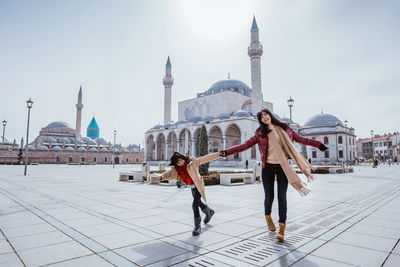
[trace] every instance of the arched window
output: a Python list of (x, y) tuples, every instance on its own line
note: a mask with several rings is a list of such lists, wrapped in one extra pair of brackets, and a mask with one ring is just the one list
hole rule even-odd
[(341, 144), (343, 143), (343, 139), (342, 136), (339, 136), (338, 139), (338, 143)]
[(327, 138), (325, 135), (324, 140), (324, 144), (329, 144), (328, 136)]

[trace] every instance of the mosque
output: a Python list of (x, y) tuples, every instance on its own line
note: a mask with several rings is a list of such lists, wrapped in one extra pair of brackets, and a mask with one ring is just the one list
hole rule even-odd
[[(172, 75), (172, 65), (169, 56), (165, 66), (165, 75), (163, 79), (164, 91), (164, 124), (156, 125), (145, 132), (145, 159), (152, 164), (167, 161), (174, 151), (197, 156), (197, 150), (201, 126), (205, 126), (208, 134), (209, 142), (209, 152), (216, 152), (244, 142), (253, 135), (258, 125), (256, 115), (263, 107), (273, 111), (273, 103), (264, 101), (261, 88), (261, 57), (263, 53), (263, 48), (259, 40), (259, 29), (254, 16), (250, 31), (250, 45), (247, 51), (250, 58), (251, 80), (251, 87), (239, 80), (228, 78), (214, 83), (205, 91), (197, 94), (195, 98), (182, 101), (178, 103), (178, 120), (175, 122), (171, 120), (171, 95), (174, 82)], [(349, 128), (333, 115), (327, 114), (317, 114), (309, 119), (303, 127), (286, 118), (282, 118), (301, 134), (324, 142), (329, 148), (328, 152), (323, 153), (312, 148), (307, 148), (307, 157), (315, 164), (336, 164), (342, 161), (356, 158), (355, 136), (353, 128)], [(238, 167), (244, 167), (247, 160), (250, 166), (256, 161), (260, 159), (260, 154), (256, 145), (252, 149), (211, 162), (211, 166)], [(298, 150), (302, 149), (300, 145), (296, 144)], [(344, 148), (344, 138), (347, 142)]]
[[(76, 125), (73, 129), (67, 122), (61, 121), (55, 121), (50, 123), (41, 129), (39, 134), (32, 143), (28, 145), (29, 155), (30, 162), (42, 163), (95, 164), (112, 164), (114, 159), (114, 164), (130, 164), (143, 162), (143, 150), (137, 145), (131, 145), (124, 147), (119, 144), (115, 146), (108, 141), (100, 137), (100, 129), (94, 116), (87, 128), (86, 138), (81, 136), (81, 119), (83, 106), (82, 101), (82, 88), (81, 86), (78, 95), (78, 101), (76, 105)], [(8, 151), (0, 151), (2, 155), (0, 160), (6, 162), (15, 162), (19, 149), (15, 146)], [(22, 139), (20, 148), (24, 147)]]

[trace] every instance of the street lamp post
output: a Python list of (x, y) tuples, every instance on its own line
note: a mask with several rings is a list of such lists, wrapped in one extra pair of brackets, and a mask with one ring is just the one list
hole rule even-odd
[(338, 123), (335, 127), (336, 131), (335, 133), (336, 141), (336, 150), (337, 160), (337, 164), (339, 164), (338, 153), (338, 139), (337, 134), (340, 128), (340, 126)]
[(347, 131), (348, 133), (347, 128), (348, 130), (347, 125), (348, 122), (345, 118), (344, 122), (345, 126), (345, 131), (346, 147), (346, 156), (345, 160), (347, 167), (348, 165), (348, 145), (347, 147), (348, 141), (348, 136)]
[(2, 122), (3, 128), (3, 138), (2, 136), (3, 140), (3, 143), (2, 141), (3, 144), (2, 143), (3, 146), (4, 148), (5, 142), (5, 127), (7, 123), (8, 122), (4, 119)]
[(116, 152), (115, 144), (116, 140), (116, 135), (117, 131), (115, 129), (114, 132), (114, 140), (113, 155), (113, 169), (115, 165), (115, 159), (116, 155), (115, 151)]
[(371, 140), (372, 150), (372, 155), (373, 161), (375, 159), (374, 148), (373, 140), (374, 130), (371, 130), (370, 132), (371, 136)]
[(28, 142), (29, 132), (30, 115), (30, 111), (32, 107), (33, 103), (33, 102), (30, 97), (30, 99), (26, 101), (28, 110), (28, 114), (27, 129), (26, 141), (25, 146), (26, 146), (25, 161), (24, 175), (26, 176), (27, 171), (28, 157), (28, 148), (29, 140)]
[(293, 108), (294, 101), (291, 97), (290, 95), (290, 97), (287, 101), (287, 103), (290, 109), (290, 124), (292, 124), (292, 106)]

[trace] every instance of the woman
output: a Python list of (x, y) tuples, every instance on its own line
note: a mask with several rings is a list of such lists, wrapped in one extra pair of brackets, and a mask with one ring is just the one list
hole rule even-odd
[(327, 150), (327, 147), (317, 140), (309, 139), (301, 136), (291, 129), (289, 125), (279, 120), (268, 109), (264, 109), (257, 114), (259, 126), (254, 135), (244, 143), (220, 152), (220, 156), (227, 156), (244, 151), (258, 143), (262, 162), (262, 178), (265, 197), (264, 205), (265, 211), (265, 217), (269, 230), (273, 232), (277, 230), (271, 217), (271, 210), (274, 197), (274, 182), (275, 176), (277, 177), (278, 189), (279, 225), (279, 230), (276, 237), (280, 242), (284, 242), (284, 233), (286, 224), (287, 208), (286, 194), (288, 185), (288, 181), (301, 195), (307, 195), (309, 191), (288, 163), (289, 156), (307, 177), (309, 181), (313, 179), (310, 169), (314, 169), (308, 161), (297, 151), (292, 142), (295, 141), (302, 144), (316, 147), (323, 151)]
[(170, 166), (172, 166), (171, 170), (165, 172), (160, 176), (159, 180), (167, 180), (176, 179), (192, 187), (191, 188), (193, 199), (192, 207), (194, 215), (194, 222), (195, 226), (192, 235), (199, 235), (201, 231), (201, 218), (199, 208), (200, 207), (203, 213), (205, 213), (204, 223), (207, 224), (210, 220), (213, 215), (216, 212), (201, 201), (202, 196), (205, 202), (206, 199), (203, 180), (198, 171), (198, 167), (202, 164), (209, 162), (216, 159), (220, 156), (220, 153), (215, 153), (209, 154), (205, 156), (197, 158), (186, 156), (178, 152), (174, 152), (171, 158)]

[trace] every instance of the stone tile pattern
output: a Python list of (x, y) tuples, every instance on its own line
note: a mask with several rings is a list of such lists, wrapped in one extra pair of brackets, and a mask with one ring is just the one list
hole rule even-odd
[[(267, 231), (263, 211), (263, 192), (261, 184), (230, 186), (206, 186), (208, 202), (216, 213), (209, 225), (203, 225), (201, 236), (192, 237), (193, 218), (190, 189), (164, 185), (154, 185), (118, 181), (118, 172), (127, 166), (112, 169), (108, 166), (86, 166), (40, 165), (29, 167), (28, 176), (23, 177), (23, 166), (0, 166), (0, 266), (190, 266), (383, 266), (399, 266), (400, 262), (400, 166), (380, 166), (377, 170), (366, 166), (356, 167), (354, 173), (337, 175), (319, 175), (317, 181), (311, 185), (312, 193), (304, 199), (289, 187), (288, 194), (288, 215), (286, 241), (282, 243), (275, 242), (275, 234)], [(272, 216), (277, 224), (277, 205), (275, 201)]]

